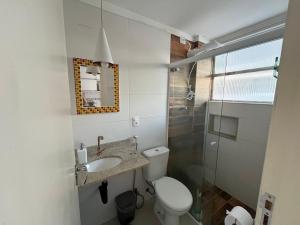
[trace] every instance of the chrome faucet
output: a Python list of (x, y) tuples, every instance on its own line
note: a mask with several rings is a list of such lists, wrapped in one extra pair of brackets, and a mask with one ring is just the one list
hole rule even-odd
[(105, 139), (104, 138), (103, 136), (98, 136), (97, 138), (98, 142), (97, 149), (97, 156), (99, 156), (105, 149), (106, 148), (102, 148), (101, 150), (100, 141)]

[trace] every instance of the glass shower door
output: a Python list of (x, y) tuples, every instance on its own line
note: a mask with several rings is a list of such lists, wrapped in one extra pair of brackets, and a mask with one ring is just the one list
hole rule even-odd
[[(235, 206), (242, 206), (254, 217), (257, 203), (260, 181), (266, 146), (273, 99), (275, 94), (277, 74), (274, 68), (274, 64), (280, 57), (282, 40), (280, 39), (216, 56), (212, 59), (201, 60), (195, 64), (186, 65), (170, 73), (169, 102), (169, 133), (168, 142), (170, 150), (170, 155), (168, 167), (168, 175), (177, 179), (186, 185), (193, 195), (193, 203), (190, 212), (194, 219), (204, 225), (222, 225), (226, 216), (226, 210), (230, 210)], [(189, 99), (191, 91), (195, 94)]]
[[(169, 90), (169, 124), (168, 145), (170, 149), (170, 153), (168, 165), (168, 175), (177, 179), (187, 186), (193, 196), (193, 203), (190, 212), (194, 219), (205, 224), (212, 224), (212, 218), (213, 204), (211, 204), (215, 179), (218, 142), (218, 134), (207, 134), (208, 122), (210, 119), (214, 119), (214, 128), (218, 130), (219, 121), (220, 117), (208, 118), (207, 114), (208, 110), (211, 91), (212, 59), (208, 58), (198, 62), (183, 66), (177, 70), (170, 71)], [(221, 115), (220, 108), (214, 107), (215, 114)]]
[(217, 163), (216, 168), (215, 185), (224, 195), (222, 207), (223, 212), (230, 209), (235, 206), (243, 206), (254, 218), (257, 204), (264, 159), (267, 142), (268, 132), (275, 93), (277, 80), (276, 72), (274, 69), (274, 65), (280, 57), (281, 53), (282, 39), (279, 39), (234, 51), (221, 55), (215, 57), (215, 66), (216, 70), (214, 76), (212, 100), (210, 104), (221, 105), (221, 116), (219, 134)]

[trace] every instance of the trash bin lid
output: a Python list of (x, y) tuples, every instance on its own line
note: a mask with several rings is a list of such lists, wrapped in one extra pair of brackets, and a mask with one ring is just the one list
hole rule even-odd
[(120, 209), (126, 209), (135, 206), (136, 202), (136, 195), (132, 192), (134, 191), (127, 191), (117, 196), (115, 200), (116, 202), (117, 207)]

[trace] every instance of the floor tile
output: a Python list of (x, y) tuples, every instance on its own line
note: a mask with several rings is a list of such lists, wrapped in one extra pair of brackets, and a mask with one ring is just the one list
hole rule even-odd
[[(143, 208), (139, 210), (136, 210), (136, 214), (135, 219), (131, 224), (132, 225), (161, 225), (153, 211), (154, 201), (154, 199), (151, 199), (146, 201)], [(180, 225), (197, 225), (197, 223), (187, 214), (185, 215), (183, 215), (180, 219)], [(114, 219), (102, 225), (120, 225), (117, 218)]]
[[(226, 210), (230, 211), (234, 206), (242, 206), (251, 214), (254, 219), (255, 215), (255, 211), (234, 197), (213, 185), (208, 186), (204, 186), (202, 190), (203, 216), (201, 221), (203, 225), (224, 225), (224, 220), (226, 216)], [(135, 220), (130, 224), (135, 225), (161, 225), (155, 215), (153, 211), (154, 199), (146, 200), (144, 207), (141, 209), (136, 211), (136, 216)], [(180, 218), (180, 225), (197, 225), (197, 223), (192, 219), (190, 215), (186, 214)], [(120, 225), (116, 218), (106, 223), (102, 225)]]
[(247, 210), (251, 215), (254, 219), (255, 215), (255, 210), (252, 209), (240, 201), (224, 191), (217, 187), (212, 185), (205, 184), (203, 188), (202, 189), (203, 193), (202, 197), (203, 205), (203, 217), (202, 224), (205, 225), (224, 225), (224, 220), (226, 216), (226, 210), (230, 211), (233, 207), (237, 206), (241, 206)]

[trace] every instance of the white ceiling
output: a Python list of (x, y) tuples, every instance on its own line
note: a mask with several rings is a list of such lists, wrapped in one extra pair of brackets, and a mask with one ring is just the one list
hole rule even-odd
[(286, 11), (288, 6), (288, 0), (105, 0), (105, 1), (117, 6), (149, 18), (163, 24), (167, 25), (191, 35), (199, 35), (209, 40), (216, 38), (234, 31), (243, 27), (248, 26)]

